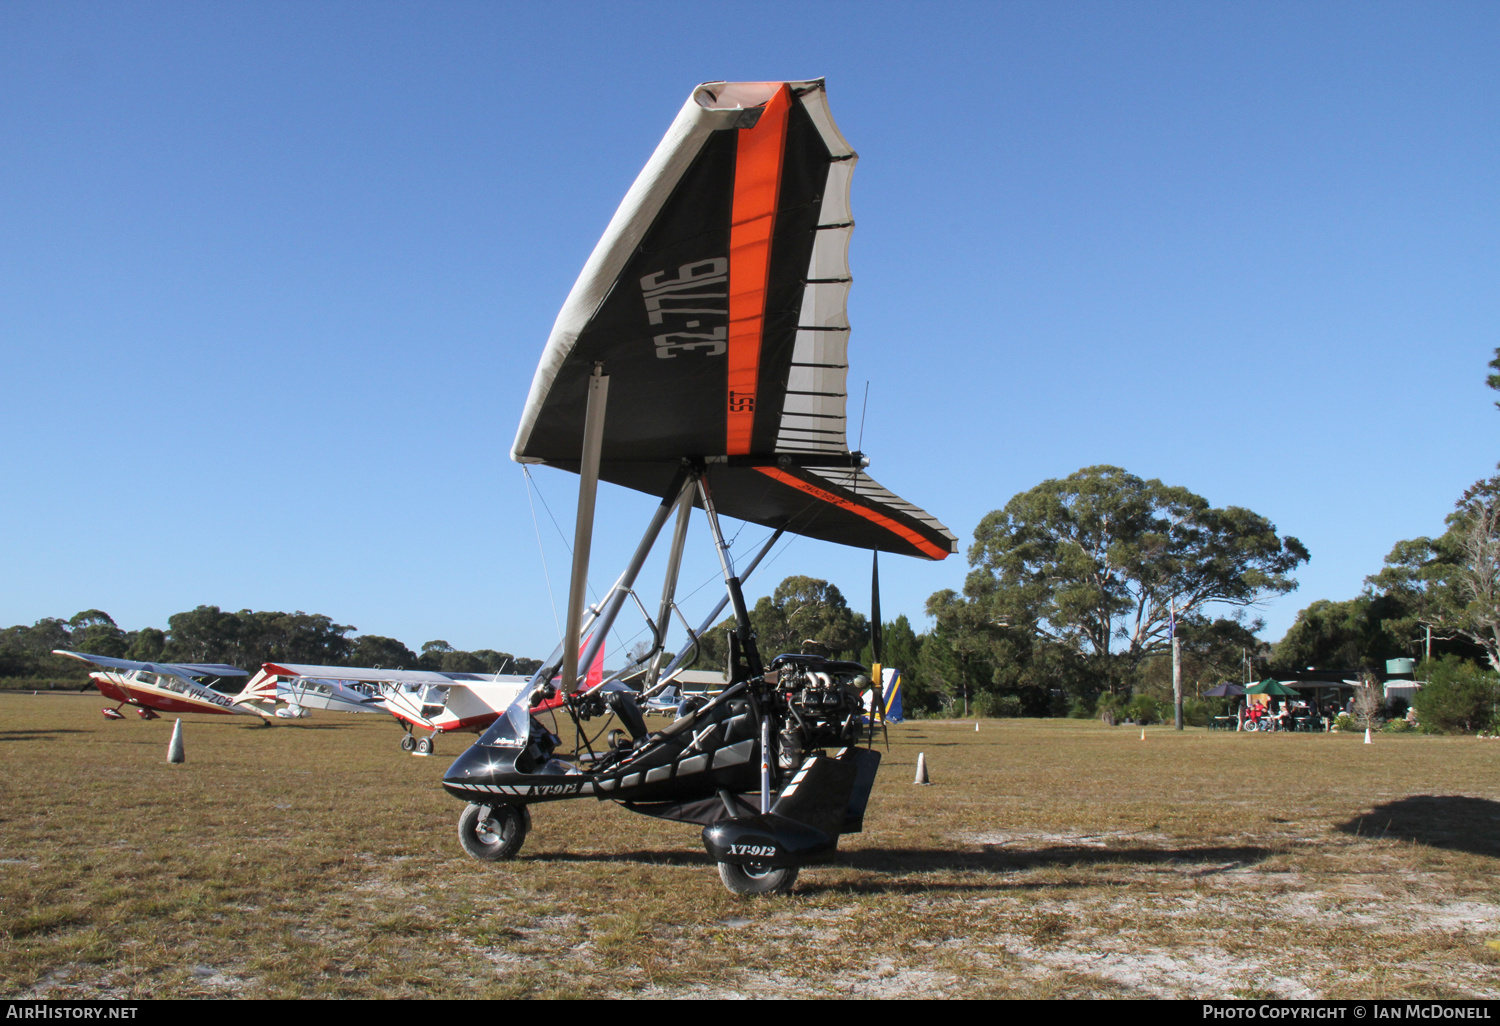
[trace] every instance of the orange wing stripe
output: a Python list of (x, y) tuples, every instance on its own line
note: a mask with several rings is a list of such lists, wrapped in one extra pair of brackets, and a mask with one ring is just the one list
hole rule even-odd
[(789, 87), (784, 84), (769, 101), (754, 128), (739, 129), (732, 210), (729, 283), (728, 383), (726, 431), (726, 453), (737, 455), (750, 453), (772, 242), (791, 96)]
[(884, 515), (850, 500), (827, 491), (774, 467), (755, 467), (759, 472), (781, 483), (865, 518), (901, 537), (935, 560), (942, 560), (949, 554), (948, 550), (938, 546), (915, 531)]

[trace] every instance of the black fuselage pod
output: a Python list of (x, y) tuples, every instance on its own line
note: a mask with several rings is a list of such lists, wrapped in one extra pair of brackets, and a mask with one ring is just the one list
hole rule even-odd
[(481, 805), (518, 805), (588, 796), (628, 803), (676, 803), (712, 797), (722, 790), (738, 793), (758, 788), (760, 758), (758, 730), (749, 702), (741, 690), (740, 698), (727, 693), (662, 730), (639, 739), (632, 749), (607, 753), (603, 758), (580, 765), (552, 757), (545, 730), (534, 727), (527, 738), (520, 738), (504, 717), (450, 766), (443, 779), (444, 789), (460, 800)]
[(810, 755), (781, 792), (769, 813), (730, 818), (704, 827), (702, 836), (706, 851), (718, 863), (774, 867), (798, 866), (831, 858), (836, 853), (839, 834), (861, 832), (864, 814), (881, 757), (878, 751), (850, 747), (832, 756)]

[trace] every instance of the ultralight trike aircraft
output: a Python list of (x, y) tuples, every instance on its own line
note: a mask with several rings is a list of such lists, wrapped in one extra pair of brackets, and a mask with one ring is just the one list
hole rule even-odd
[[(696, 88), (623, 201), (563, 306), (541, 358), (512, 451), (514, 460), (562, 467), (582, 475), (567, 623), (562, 643), (509, 708), (445, 773), (443, 787), (468, 805), (458, 820), (464, 849), (482, 859), (512, 858), (523, 844), (533, 803), (585, 797), (615, 801), (632, 811), (703, 826), (703, 841), (727, 888), (738, 893), (786, 892), (803, 864), (832, 856), (841, 833), (859, 831), (880, 755), (864, 746), (866, 667), (813, 654), (761, 655), (719, 517), (728, 516), (774, 529), (756, 561), (786, 532), (862, 548), (941, 560), (956, 549), (956, 538), (940, 522), (871, 480), (846, 438), (849, 182), (856, 157), (831, 119), (822, 81), (709, 83)], [(648, 730), (640, 707), (669, 679), (673, 667), (659, 668), (692, 508), (704, 510), (733, 615), (727, 685), (716, 694), (687, 701), (664, 729)], [(663, 590), (641, 692), (615, 680), (578, 692), (578, 666), (588, 666), (628, 598), (646, 610), (632, 589), (652, 546), (675, 509), (676, 523)], [(659, 496), (661, 501), (624, 573), (583, 622), (595, 489), (600, 479)], [(570, 753), (532, 711), (558, 697), (581, 742)], [(674, 662), (690, 657), (709, 618)]]

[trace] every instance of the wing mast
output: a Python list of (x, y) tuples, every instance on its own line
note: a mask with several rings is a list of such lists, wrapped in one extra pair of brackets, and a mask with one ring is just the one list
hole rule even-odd
[[(585, 416), (584, 439), (581, 457), (579, 497), (575, 525), (575, 537), (563, 655), (561, 690), (570, 695), (577, 688), (578, 650), (591, 546), (592, 530), (608, 393), (609, 378), (603, 374), (603, 363), (595, 363), (590, 379)], [(608, 626), (597, 633), (601, 641)]]

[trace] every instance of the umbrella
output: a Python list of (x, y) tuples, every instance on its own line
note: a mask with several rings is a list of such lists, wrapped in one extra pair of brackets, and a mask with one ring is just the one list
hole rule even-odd
[(1245, 688), (1239, 685), (1227, 682), (1221, 682), (1220, 684), (1202, 693), (1204, 697), (1227, 697), (1240, 696), (1245, 694)]
[(1287, 697), (1296, 697), (1299, 693), (1293, 689), (1288, 687), (1273, 679), (1268, 679), (1255, 685), (1246, 688), (1244, 693), (1255, 695), (1269, 695)]

